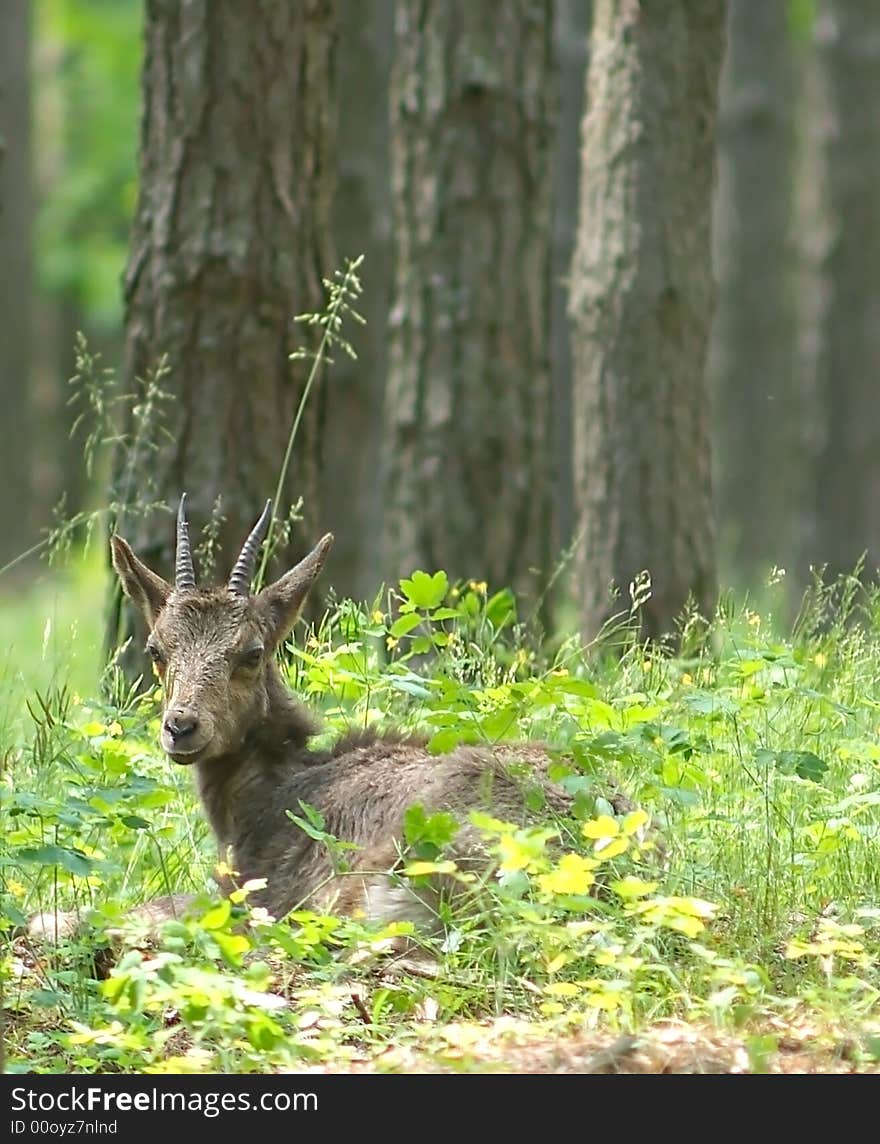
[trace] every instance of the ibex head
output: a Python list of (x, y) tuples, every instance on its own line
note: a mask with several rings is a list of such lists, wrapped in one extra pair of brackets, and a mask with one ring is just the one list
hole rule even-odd
[(247, 538), (224, 588), (203, 589), (196, 586), (183, 494), (178, 511), (174, 585), (166, 581), (137, 558), (128, 543), (116, 534), (111, 539), (113, 564), (126, 595), (141, 609), (150, 632), (146, 647), (164, 684), (164, 707), (160, 740), (163, 748), (177, 763), (190, 764), (224, 756), (239, 749), (250, 731), (266, 716), (272, 686), (278, 682), (273, 655), (297, 620), (308, 593), (323, 566), (334, 539), (328, 533), (297, 566), (253, 597), (249, 592), (256, 559), (270, 519), (271, 501)]

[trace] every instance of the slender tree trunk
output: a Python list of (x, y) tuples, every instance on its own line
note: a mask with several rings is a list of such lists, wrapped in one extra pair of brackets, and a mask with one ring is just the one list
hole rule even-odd
[(877, 8), (867, 0), (821, 0), (817, 6), (809, 130), (816, 184), (814, 224), (808, 237), (809, 279), (808, 315), (812, 336), (806, 360), (808, 381), (814, 389), (819, 409), (815, 442), (814, 497), (816, 527), (809, 555), (814, 563), (828, 563), (832, 571), (851, 570), (867, 550), (867, 570), (875, 573), (880, 561), (880, 449), (877, 430), (877, 377), (880, 366), (880, 215), (877, 208), (880, 179), (880, 37)]
[(555, 547), (564, 548), (570, 544), (574, 531), (571, 416), (572, 397), (571, 329), (568, 315), (569, 279), (575, 240), (580, 173), (579, 138), (582, 119), (592, 7), (590, 0), (558, 0), (556, 18), (556, 49), (559, 62), (559, 119), (557, 136), (553, 212), (553, 274), (551, 340), (551, 369), (553, 400), (553, 452), (555, 463), (553, 475), (558, 533)]
[(799, 405), (791, 223), (794, 200), (795, 123), (795, 63), (786, 4), (733, 0), (730, 9), (728, 51), (722, 75), (719, 135), (719, 175), (714, 214), (718, 304), (711, 343), (709, 372), (713, 402), (715, 482), (720, 552), (734, 576), (752, 585), (773, 565), (793, 569), (807, 503), (806, 473), (795, 408)]
[(30, 416), (29, 402), (31, 273), (31, 219), (32, 215), (30, 94), (29, 90), (30, 6), (27, 0), (6, 0), (0, 7), (0, 264), (0, 403), (2, 410), (4, 452), (3, 475), (0, 485), (0, 567), (20, 554), (35, 541), (34, 523), (30, 518), (31, 485)]
[(573, 320), (575, 472), (580, 544), (580, 598), (584, 634), (592, 638), (610, 615), (628, 607), (628, 600), (609, 601), (609, 584), (627, 594), (628, 586), (646, 568), (652, 576), (652, 595), (641, 611), (644, 633), (655, 637), (669, 632), (689, 598), (706, 614), (713, 608), (715, 586), (705, 365), (712, 304), (710, 213), (714, 160), (717, 87), (723, 40), (724, 0), (655, 0), (650, 5), (627, 0), (596, 0), (583, 130), (579, 231), (572, 273), (571, 315)]
[(391, 278), (390, 138), (388, 108), (388, 82), (393, 34), (394, 0), (340, 0), (340, 26), (345, 30), (339, 41), (339, 182), (333, 210), (333, 233), (339, 256), (365, 255), (361, 276), (364, 292), (359, 309), (367, 325), (349, 328), (350, 339), (357, 353), (357, 362), (337, 353), (328, 381), (327, 413), (322, 526), (335, 532), (333, 585), (339, 595), (363, 598), (377, 590), (382, 574), (379, 564), (382, 508), (377, 472), (379, 467), (383, 395), (388, 362), (387, 319)]
[(549, 568), (551, 527), (549, 342), (551, 270), (551, 158), (556, 107), (553, 56), (553, 0), (513, 0), (500, 6), (487, 0), (400, 0), (397, 6), (392, 98), (393, 215), (397, 254), (385, 420), (386, 498), (385, 575), (392, 582), (416, 568), (445, 569), (452, 577), (475, 576), (497, 586), (510, 585), (533, 598)]
[[(202, 525), (218, 495), (222, 500), (220, 575), (227, 571), (266, 497), (273, 494), (309, 364), (289, 361), (289, 354), (307, 341), (308, 330), (292, 321), (294, 314), (324, 308), (321, 277), (333, 268), (327, 247), (335, 161), (332, 104), (335, 26), (335, 0), (279, 4), (269, 0), (215, 3), (204, 0), (147, 0), (140, 194), (125, 285), (126, 329), (125, 378), (133, 390), (165, 354), (171, 371), (162, 383), (173, 399), (167, 407), (167, 435), (160, 437), (158, 451), (119, 457), (116, 494), (123, 502), (153, 497), (173, 508), (182, 489), (188, 491), (194, 526)], [(287, 500), (304, 499), (305, 523), (294, 531), (295, 552), (313, 542), (321, 520), (318, 499), (323, 391), (318, 388), (306, 409), (284, 490)], [(173, 525), (167, 513), (155, 513), (126, 526), (141, 555), (156, 568), (170, 569)]]

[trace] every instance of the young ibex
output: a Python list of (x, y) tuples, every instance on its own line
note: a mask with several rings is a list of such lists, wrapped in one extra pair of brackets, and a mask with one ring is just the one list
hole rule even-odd
[[(444, 756), (432, 756), (418, 740), (367, 733), (346, 738), (330, 751), (313, 751), (308, 744), (317, 726), (290, 693), (279, 672), (275, 653), (292, 628), (333, 544), (329, 534), (293, 569), (255, 595), (249, 591), (255, 563), (271, 515), (268, 503), (241, 551), (225, 587), (205, 589), (196, 584), (183, 496), (178, 511), (174, 584), (168, 583), (142, 563), (122, 537), (112, 537), (112, 559), (126, 595), (143, 611), (149, 630), (147, 649), (165, 686), (160, 744), (175, 763), (194, 766), (198, 789), (223, 859), (229, 854), (239, 880), (266, 879), (266, 887), (248, 900), (280, 917), (298, 905), (359, 914), (381, 921), (410, 920), (422, 925), (436, 919), (437, 891), (415, 890), (393, 873), (400, 860), (404, 814), (416, 802), (428, 812), (450, 810), (463, 822), (450, 850), (462, 868), (482, 858), (479, 832), (467, 823), (468, 811), (481, 808), (509, 822), (526, 820), (524, 783), (513, 771), (531, 770), (548, 810), (566, 810), (568, 797), (546, 778), (547, 756), (537, 745), (500, 749), (461, 747)], [(350, 872), (335, 876), (327, 848), (298, 827), (286, 812), (302, 815), (302, 803), (318, 809), (330, 834), (355, 846)]]

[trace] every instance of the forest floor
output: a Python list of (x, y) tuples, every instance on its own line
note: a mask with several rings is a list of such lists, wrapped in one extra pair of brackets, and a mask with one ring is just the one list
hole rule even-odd
[[(400, 584), (411, 605), (406, 622), (345, 603), (290, 656), (290, 684), (324, 715), (329, 737), (364, 724), (429, 734), (437, 754), (463, 744), (550, 743), (553, 777), (572, 797), (571, 817), (522, 826), (475, 816), (492, 860), (474, 892), (474, 908), (443, 914), (443, 936), (419, 941), (437, 972), (388, 968), (387, 953), (405, 930), (301, 910), (278, 922), (248, 909), (246, 887), (219, 897), (213, 877), (216, 851), (191, 782), (157, 750), (157, 696), (96, 699), (98, 650), (75, 643), (76, 594), (42, 621), (48, 600), (0, 612), (0, 636), (10, 636), (0, 712), (6, 766), (0, 791), (0, 932), (21, 931), (38, 911), (72, 910), (91, 927), (57, 950), (29, 946), (20, 938), (1, 945), (7, 1068), (17, 1072), (875, 1073), (880, 1066), (880, 590), (820, 584), (791, 636), (781, 635), (770, 615), (720, 608), (712, 629), (687, 655), (632, 642), (607, 659), (569, 642), (552, 651), (510, 633), (516, 607), (509, 592), (488, 597), (483, 584), (453, 590), (441, 574)], [(133, 932), (116, 963), (100, 965), (100, 952), (145, 901), (173, 891), (196, 894), (193, 910), (167, 924), (152, 946)], [(448, 822), (422, 811), (406, 821), (407, 879), (443, 871)], [(15, 649), (35, 629), (44, 634), (31, 665)], [(317, 820), (310, 826), (339, 860), (338, 843)], [(608, 801), (612, 789), (626, 793), (626, 813)]]
[[(635, 1035), (599, 1033), (553, 1037), (524, 1025), (513, 1028), (505, 1021), (491, 1025), (452, 1025), (441, 1031), (448, 1048), (435, 1054), (389, 1047), (378, 1059), (351, 1062), (345, 1072), (402, 1072), (560, 1074), (796, 1074), (827, 1073), (844, 1074), (880, 1072), (880, 1061), (866, 1062), (860, 1059), (857, 1037), (819, 1026), (770, 1024), (748, 1036), (729, 1034), (680, 1022), (664, 1022)], [(309, 1071), (338, 1072), (333, 1066), (321, 1066)]]

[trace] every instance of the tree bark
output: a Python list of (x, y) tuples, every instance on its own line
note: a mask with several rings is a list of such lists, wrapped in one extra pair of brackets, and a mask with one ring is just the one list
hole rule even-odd
[(559, 107), (553, 205), (553, 276), (551, 332), (551, 364), (553, 419), (554, 486), (557, 532), (555, 548), (565, 548), (570, 544), (574, 533), (573, 476), (572, 469), (572, 372), (571, 331), (568, 313), (570, 271), (575, 243), (580, 174), (579, 138), (582, 119), (592, 8), (591, 0), (558, 0), (556, 16), (556, 50), (559, 63)]
[(30, 6), (27, 0), (9, 0), (0, 7), (0, 259), (3, 269), (0, 278), (0, 402), (3, 412), (4, 465), (0, 489), (0, 567), (19, 555), (35, 541), (35, 522), (30, 519), (31, 484), (30, 415), (29, 401), (31, 278), (31, 224), (32, 214), (30, 77), (29, 64), (30, 36)]
[[(195, 527), (204, 522), (218, 496), (222, 497), (220, 576), (227, 572), (266, 498), (273, 494), (310, 363), (289, 361), (289, 354), (307, 341), (308, 330), (292, 321), (294, 314), (323, 309), (325, 297), (320, 278), (333, 268), (327, 244), (335, 162), (333, 100), (335, 0), (280, 4), (267, 0), (215, 4), (204, 0), (147, 0), (139, 199), (125, 284), (125, 377), (129, 390), (143, 392), (143, 381), (163, 354), (168, 356), (169, 436), (160, 437), (157, 452), (118, 458), (116, 496), (124, 502), (155, 498), (171, 507), (186, 489)], [(323, 390), (319, 385), (306, 409), (283, 494), (288, 503), (303, 497), (305, 521), (294, 533), (297, 554), (318, 535)], [(162, 511), (125, 525), (141, 556), (160, 571), (171, 567), (173, 531), (172, 518)]]
[(652, 597), (640, 610), (644, 634), (658, 637), (670, 631), (689, 598), (705, 615), (712, 611), (715, 589), (707, 404), (704, 375), (712, 303), (710, 213), (714, 163), (717, 86), (723, 42), (724, 0), (655, 0), (650, 5), (627, 0), (595, 0), (583, 134), (579, 231), (572, 271), (571, 314), (574, 326), (574, 458), (580, 546), (579, 591), (584, 635), (592, 638), (611, 614), (627, 609), (628, 601), (608, 598), (612, 583), (625, 595), (631, 582), (646, 568), (652, 576)]
[(720, 556), (730, 570), (725, 579), (753, 585), (773, 564), (794, 571), (807, 504), (806, 472), (798, 418), (792, 411), (799, 405), (793, 245), (791, 226), (794, 205), (796, 72), (786, 4), (733, 0), (730, 9), (728, 48), (721, 84), (719, 136), (719, 177), (714, 209), (715, 257), (718, 281), (718, 304), (710, 347), (709, 373), (713, 405), (715, 480)]
[(385, 576), (392, 583), (415, 568), (445, 569), (452, 578), (475, 576), (497, 587), (510, 585), (533, 600), (549, 569), (553, 505), (549, 480), (551, 419), (548, 350), (550, 337), (552, 148), (556, 107), (553, 56), (553, 0), (513, 0), (500, 6), (485, 0), (402, 0), (397, 5), (392, 97), (392, 197), (397, 251), (384, 434), (386, 507)]
[(383, 572), (379, 566), (382, 508), (378, 479), (383, 399), (388, 360), (387, 318), (392, 270), (391, 245), (389, 83), (394, 7), (393, 0), (340, 0), (339, 76), (338, 186), (333, 209), (333, 234), (340, 257), (365, 256), (361, 275), (364, 291), (359, 309), (367, 324), (348, 328), (349, 339), (357, 353), (357, 362), (337, 353), (328, 378), (329, 392), (325, 438), (324, 515), (322, 526), (335, 532), (333, 583), (338, 595), (362, 599), (377, 590)]
[(806, 357), (808, 383), (813, 387), (820, 412), (816, 422), (813, 499), (816, 526), (808, 554), (814, 563), (829, 563), (831, 572), (850, 571), (867, 551), (867, 571), (875, 573), (880, 562), (880, 450), (877, 437), (877, 372), (880, 361), (880, 223), (876, 193), (880, 182), (880, 43), (876, 7), (866, 0), (822, 0), (817, 6), (809, 130), (816, 181), (815, 214), (809, 240), (808, 324), (812, 338)]

